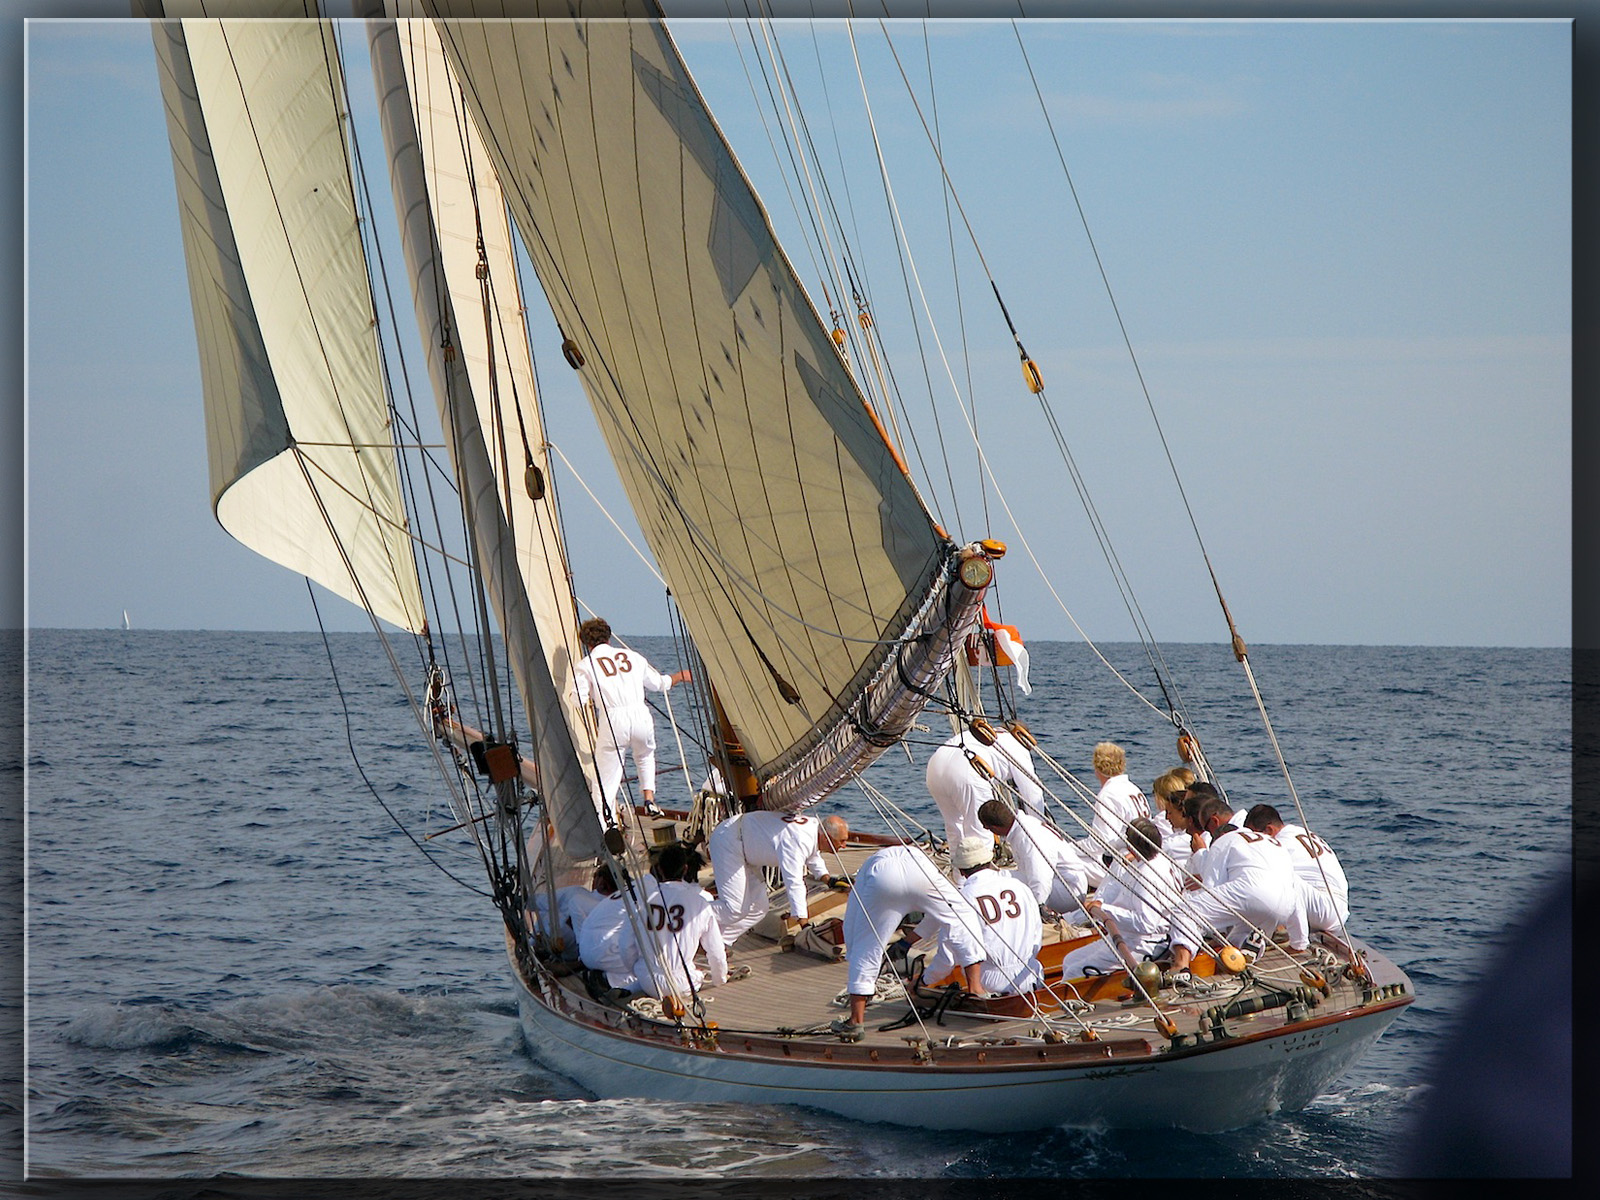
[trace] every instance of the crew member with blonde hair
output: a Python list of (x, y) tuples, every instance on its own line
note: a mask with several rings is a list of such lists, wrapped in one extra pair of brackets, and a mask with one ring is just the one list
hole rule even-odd
[(1163, 853), (1180, 868), (1186, 867), (1192, 852), (1192, 827), (1184, 813), (1182, 799), (1186, 790), (1196, 779), (1194, 772), (1184, 766), (1165, 772), (1154, 781), (1152, 789), (1156, 810), (1153, 820), (1161, 835), (1161, 848)]
[(1093, 803), (1094, 815), (1090, 835), (1080, 842), (1090, 863), (1090, 885), (1098, 886), (1111, 862), (1126, 852), (1128, 847), (1124, 834), (1129, 821), (1151, 816), (1149, 803), (1140, 789), (1128, 777), (1125, 750), (1115, 742), (1103, 741), (1094, 746), (1092, 762), (1100, 789)]

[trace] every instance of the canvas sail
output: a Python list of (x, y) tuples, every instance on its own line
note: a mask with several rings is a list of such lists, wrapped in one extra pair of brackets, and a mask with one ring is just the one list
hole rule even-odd
[(538, 786), (565, 855), (581, 860), (600, 853), (592, 743), (579, 712), (572, 682), (577, 620), (557, 518), (515, 271), (511, 233), (499, 184), (462, 104), (432, 26), (419, 21), (370, 25), (376, 86), (407, 263), (443, 428), (469, 514), (476, 554), (531, 726), (531, 753), (538, 765)]
[[(948, 590), (956, 550), (931, 519), (776, 242), (770, 224), (659, 22), (439, 21), (442, 40), (494, 161), (525, 244), (575, 360), (637, 517), (715, 687), (732, 732), (763, 786), (764, 802), (781, 807), (810, 802), (858, 764), (887, 742), (862, 698), (897, 672), (930, 687), (948, 664), (949, 626), (967, 621), (966, 598)], [(902, 643), (926, 627), (943, 631), (917, 644), (908, 669)], [(900, 698), (893, 722), (907, 722), (922, 700)]]
[(421, 630), (424, 618), (380, 367), (373, 311), (341, 123), (342, 79), (329, 25), (321, 22), (173, 21), (152, 25), (167, 112), (189, 281), (200, 351), (214, 514), (238, 541), (404, 629)]

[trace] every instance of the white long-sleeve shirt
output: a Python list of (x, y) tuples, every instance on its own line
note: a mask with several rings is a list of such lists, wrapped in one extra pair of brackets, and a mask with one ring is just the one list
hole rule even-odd
[[(659, 893), (650, 899), (645, 922), (652, 945), (649, 952), (641, 952), (633, 969), (646, 993), (659, 998), (667, 991), (683, 998), (700, 986), (714, 987), (727, 982), (728, 972), (722, 935), (712, 913), (710, 897), (696, 885), (678, 880), (661, 883)], [(696, 953), (705, 951), (707, 968), (704, 972), (695, 963)]]
[(1065, 902), (1069, 897), (1074, 903), (1080, 901), (1087, 888), (1087, 866), (1077, 845), (1053, 827), (1029, 813), (1019, 811), (1013, 814), (1014, 823), (1004, 839), (1012, 851), (1017, 873), (1039, 904), (1049, 904), (1053, 893), (1057, 893), (1058, 908), (1071, 907)]
[(725, 853), (732, 854), (728, 843), (737, 844), (742, 861), (751, 866), (776, 868), (781, 874), (791, 915), (802, 920), (808, 916), (806, 881), (807, 873), (820, 880), (830, 874), (818, 848), (821, 823), (817, 817), (785, 814), (766, 810), (755, 810), (733, 815), (720, 823), (711, 835), (713, 844), (708, 847), (714, 862)]
[[(579, 956), (585, 966), (611, 974), (630, 973), (638, 956), (637, 940), (622, 894), (617, 894), (602, 900), (590, 911), (578, 931)], [(659, 899), (660, 885), (653, 877), (646, 875), (639, 894), (647, 901)]]
[(1297, 825), (1285, 824), (1274, 836), (1288, 851), (1297, 876), (1314, 893), (1330, 892), (1342, 918), (1348, 914), (1348, 884), (1345, 872), (1336, 855), (1322, 838)]
[(1124, 773), (1110, 778), (1103, 784), (1093, 804), (1095, 815), (1091, 828), (1103, 838), (1104, 842), (1091, 836), (1089, 845), (1085, 847), (1097, 858), (1106, 852), (1105, 844), (1109, 844), (1117, 854), (1126, 849), (1125, 830), (1128, 823), (1137, 818), (1150, 816), (1150, 805), (1142, 792)]
[(656, 670), (643, 655), (633, 650), (616, 648), (605, 642), (592, 650), (574, 667), (574, 681), (580, 704), (597, 697), (598, 704), (608, 711), (645, 707), (644, 691), (667, 692), (672, 685), (672, 677)]
[[(974, 872), (961, 883), (960, 893), (973, 907), (983, 922), (982, 933), (985, 957), (980, 973), (980, 983), (984, 990), (996, 994), (1012, 994), (1031, 991), (1042, 984), (1043, 976), (1037, 957), (1042, 941), (1042, 923), (1038, 908), (1026, 886), (1014, 872), (991, 868)], [(959, 964), (953, 961), (935, 976), (933, 965), (928, 968), (931, 977), (940, 977)]]

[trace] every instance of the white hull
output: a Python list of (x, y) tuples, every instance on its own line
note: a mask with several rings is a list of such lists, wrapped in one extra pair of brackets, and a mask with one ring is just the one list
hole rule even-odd
[(523, 1032), (533, 1054), (601, 1097), (639, 1096), (655, 1100), (810, 1106), (855, 1119), (924, 1127), (1003, 1132), (1058, 1126), (1123, 1128), (1174, 1127), (1205, 1133), (1235, 1128), (1281, 1111), (1300, 1109), (1327, 1088), (1371, 1046), (1400, 1012), (1402, 1005), (1380, 1007), (1258, 1037), (1246, 1036), (1152, 1061), (1017, 1067), (897, 1067), (797, 1062), (656, 1044), (575, 1020), (552, 1008), (530, 990), (513, 963)]

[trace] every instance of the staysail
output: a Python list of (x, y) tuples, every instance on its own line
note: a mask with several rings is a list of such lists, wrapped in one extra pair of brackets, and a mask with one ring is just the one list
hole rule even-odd
[(974, 616), (981, 591), (951, 586), (959, 553), (928, 513), (776, 241), (770, 225), (660, 22), (565, 20), (507, 22), (440, 20), (442, 40), (507, 194), (513, 216), (564, 335), (635, 511), (768, 807), (811, 803), (894, 740), (948, 667), (952, 640)]
[(191, 296), (200, 348), (214, 512), (234, 538), (401, 628), (419, 631), (424, 615), (394, 449), (356, 206), (345, 155), (340, 72), (331, 26), (320, 22), (171, 21), (152, 24), (168, 120)]
[(413, 291), (444, 431), (468, 510), (485, 591), (504, 634), (509, 662), (529, 717), (540, 791), (563, 851), (576, 860), (599, 854), (601, 830), (594, 803), (593, 747), (579, 712), (572, 680), (577, 620), (554, 501), (514, 265), (511, 233), (499, 184), (465, 111), (432, 27), (425, 21), (374, 22), (369, 26), (382, 123)]

